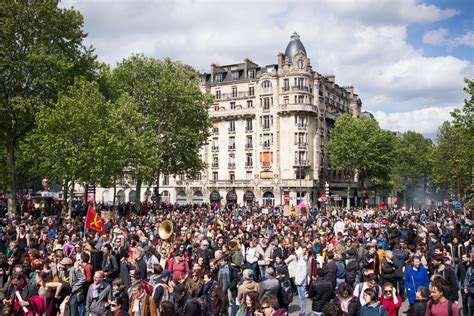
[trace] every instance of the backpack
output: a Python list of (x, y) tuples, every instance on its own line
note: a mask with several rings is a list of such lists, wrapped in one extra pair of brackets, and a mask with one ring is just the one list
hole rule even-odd
[[(188, 299), (186, 303), (186, 305), (187, 305), (191, 303), (197, 304), (199, 306), (200, 314), (202, 316), (206, 316), (210, 314), (209, 305), (205, 297), (206, 296), (201, 296), (196, 298), (196, 297)], [(184, 310), (186, 311), (186, 307)]]
[(243, 264), (244, 260), (244, 258), (242, 254), (242, 252), (237, 249), (234, 249), (231, 255), (232, 263), (239, 267)]
[[(453, 304), (452, 302), (448, 300), (448, 314), (449, 316), (453, 316), (453, 311), (452, 304)], [(431, 311), (432, 309), (433, 301), (430, 299), (428, 303), (428, 310), (429, 308), (430, 315), (432, 315), (432, 311)]]
[(229, 288), (231, 291), (235, 291), (239, 282), (239, 273), (240, 269), (231, 265), (229, 265)]
[(286, 278), (283, 279), (283, 280), (279, 282), (279, 291), (278, 295), (281, 299), (281, 303), (286, 306), (290, 304), (293, 300), (293, 294), (290, 280)]

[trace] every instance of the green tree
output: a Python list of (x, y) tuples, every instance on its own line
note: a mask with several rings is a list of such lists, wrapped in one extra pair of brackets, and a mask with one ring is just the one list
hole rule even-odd
[(457, 194), (458, 199), (464, 196), (464, 192), (472, 186), (472, 181), (474, 169), (474, 94), (474, 81), (465, 78), (466, 86), (463, 90), (468, 94), (468, 98), (464, 100), (464, 106), (460, 109), (455, 109), (451, 114), (453, 122), (444, 122), (438, 131), (437, 138), (437, 145), (434, 152), (434, 157), (433, 180), (441, 189), (449, 189)]
[(83, 19), (80, 13), (71, 9), (58, 8), (58, 0), (33, 1), (29, 0), (20, 1), (6, 0), (0, 2), (0, 117), (0, 145), (6, 148), (6, 154), (9, 201), (9, 214), (15, 214), (16, 170), (16, 152), (21, 141), (25, 136), (35, 125), (36, 115), (42, 107), (49, 106), (57, 99), (58, 93), (71, 84), (77, 75), (91, 75), (95, 65), (95, 57), (92, 53), (92, 49), (88, 49), (81, 43), (87, 35), (82, 31)]
[(127, 92), (136, 102), (140, 112), (146, 117), (142, 123), (143, 129), (154, 131), (154, 139), (150, 139), (151, 143), (156, 151), (157, 159), (137, 160), (134, 166), (137, 179), (136, 199), (138, 203), (142, 180), (154, 175), (158, 187), (160, 174), (195, 174), (204, 167), (203, 159), (199, 156), (199, 151), (208, 139), (211, 125), (208, 114), (208, 110), (213, 100), (210, 94), (202, 93), (199, 86), (199, 77), (197, 72), (189, 66), (166, 59), (162, 61), (140, 55), (134, 55), (122, 61), (112, 72), (115, 90)]
[(395, 136), (390, 132), (382, 130), (375, 120), (366, 116), (354, 117), (349, 114), (344, 114), (337, 119), (334, 127), (331, 132), (328, 148), (331, 165), (338, 170), (342, 170), (346, 172), (348, 176), (348, 192), (347, 203), (349, 204), (350, 183), (356, 173), (357, 173), (362, 189), (365, 190), (365, 184), (366, 180), (376, 178), (384, 180), (388, 179), (391, 173), (395, 160)]
[(422, 181), (424, 185), (424, 192), (426, 192), (427, 181), (432, 172), (433, 159), (433, 154), (434, 146), (431, 140), (425, 138), (422, 134), (412, 131), (408, 131), (401, 135), (396, 143), (397, 151), (397, 160), (395, 168), (396, 172), (395, 176), (397, 176), (401, 179), (405, 189), (405, 199), (408, 204), (413, 204), (413, 194), (408, 193), (413, 193), (415, 185)]

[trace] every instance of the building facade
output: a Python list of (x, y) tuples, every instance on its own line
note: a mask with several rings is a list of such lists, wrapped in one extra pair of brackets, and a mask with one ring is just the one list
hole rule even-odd
[[(343, 113), (360, 114), (362, 102), (351, 86), (343, 87), (336, 84), (334, 75), (321, 75), (313, 68), (298, 34), (293, 33), (284, 53), (279, 53), (275, 64), (261, 66), (246, 58), (242, 63), (226, 65), (211, 64), (210, 72), (202, 75), (202, 90), (215, 96), (215, 101), (209, 112), (213, 125), (209, 142), (201, 149), (201, 156), (209, 167), (194, 178), (163, 176), (160, 181), (161, 199), (173, 203), (188, 203), (217, 202), (222, 196), (230, 203), (242, 204), (252, 202), (277, 205), (282, 204), (298, 205), (303, 198), (306, 203), (313, 203), (324, 191), (325, 182), (329, 183), (331, 193), (346, 197), (347, 180), (343, 174), (331, 169), (326, 147), (329, 135), (337, 117)], [(119, 188), (117, 195), (119, 202), (126, 202), (133, 198), (135, 192)], [(110, 191), (97, 190), (96, 201), (111, 201)], [(143, 199), (151, 196), (150, 187), (143, 185)]]

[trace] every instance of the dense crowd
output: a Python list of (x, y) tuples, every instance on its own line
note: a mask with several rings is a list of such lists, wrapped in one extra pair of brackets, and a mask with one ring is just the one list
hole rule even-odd
[[(0, 301), (3, 315), (131, 315), (135, 316), (286, 315), (291, 311), (303, 315), (399, 315), (402, 304), (407, 300), (407, 315), (471, 315), (474, 310), (474, 231), (471, 226), (470, 215), (442, 209), (430, 210), (345, 209), (331, 208), (284, 216), (282, 208), (272, 207), (265, 213), (257, 206), (219, 210), (207, 205), (182, 206), (162, 205), (157, 208), (148, 204), (135, 211), (124, 205), (111, 212), (98, 205), (97, 209), (104, 222), (106, 233), (101, 235), (84, 228), (85, 207), (79, 205), (76, 216), (48, 216), (33, 207), (25, 207), (21, 218), (10, 220), (5, 217), (1, 223), (0, 240)], [(163, 239), (158, 236), (166, 219), (172, 222), (173, 230), (169, 238)], [(312, 306), (305, 306), (308, 298)]]

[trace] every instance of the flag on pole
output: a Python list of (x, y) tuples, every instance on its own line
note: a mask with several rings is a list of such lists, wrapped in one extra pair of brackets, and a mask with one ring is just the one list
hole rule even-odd
[(213, 211), (217, 211), (219, 208), (219, 203), (216, 202), (214, 206)]
[(106, 234), (104, 223), (95, 210), (90, 204), (87, 213), (85, 227), (102, 235)]
[(222, 197), (220, 201), (220, 210), (222, 211), (224, 210), (226, 206), (226, 202), (224, 198)]
[(386, 203), (384, 202), (378, 206), (380, 207), (378, 208), (386, 209), (387, 207)]

